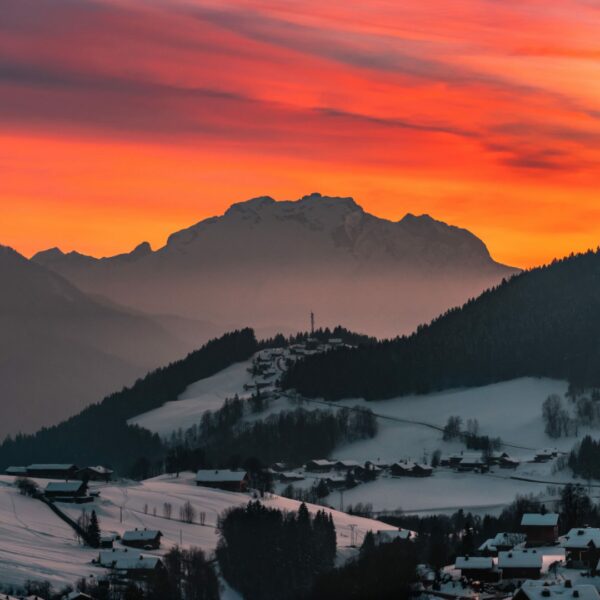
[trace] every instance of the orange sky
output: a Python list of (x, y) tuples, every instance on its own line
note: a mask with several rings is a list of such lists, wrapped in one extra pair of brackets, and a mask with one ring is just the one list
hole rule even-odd
[(470, 229), (486, 242), (496, 260), (525, 267), (599, 244), (600, 225), (600, 7), (586, 0), (464, 0), (283, 2), (249, 0), (177, 1), (0, 0), (0, 241), (28, 255), (53, 245), (101, 256), (126, 251), (144, 239), (159, 247), (171, 232), (225, 210), (229, 204), (261, 194), (289, 200), (311, 192), (354, 197), (368, 212), (397, 220), (407, 212), (422, 213)]

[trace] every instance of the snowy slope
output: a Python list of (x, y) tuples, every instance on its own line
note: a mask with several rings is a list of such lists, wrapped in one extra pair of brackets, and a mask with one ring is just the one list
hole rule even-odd
[(199, 381), (191, 385), (183, 392), (179, 398), (160, 407), (129, 420), (129, 424), (135, 424), (167, 437), (171, 432), (181, 428), (185, 429), (195, 423), (199, 422), (203, 413), (208, 410), (216, 410), (221, 407), (225, 399), (233, 397), (236, 393), (241, 397), (247, 394), (243, 388), (244, 384), (250, 383), (252, 379), (247, 370), (251, 365), (251, 361), (234, 364), (213, 376)]
[(72, 529), (61, 520), (42, 502), (19, 495), (18, 491), (7, 483), (13, 479), (3, 476), (0, 480), (0, 583), (7, 585), (18, 585), (29, 579), (49, 580), (55, 587), (71, 583), (77, 579), (93, 574), (97, 575), (105, 571), (89, 564), (96, 552), (79, 545), (74, 537)]
[[(179, 477), (163, 476), (138, 483), (95, 485), (101, 496), (91, 504), (81, 505), (61, 504), (61, 508), (74, 518), (78, 518), (83, 510), (97, 512), (102, 532), (122, 534), (126, 530), (137, 528), (159, 529), (164, 535), (161, 549), (147, 554), (162, 554), (176, 544), (199, 547), (211, 553), (218, 543), (217, 518), (227, 508), (245, 505), (252, 498), (247, 494), (225, 492), (195, 486), (193, 474), (187, 473)], [(100, 575), (106, 572), (90, 564), (97, 552), (77, 544), (72, 531), (41, 502), (20, 496), (12, 484), (12, 477), (0, 476), (0, 584), (21, 584), (28, 578), (47, 579), (57, 586), (75, 582), (77, 578), (91, 574)], [(356, 525), (356, 541), (360, 544), (367, 530), (391, 530), (395, 528), (380, 522), (331, 511), (337, 531), (340, 561), (357, 551), (351, 547), (351, 525)], [(187, 500), (199, 512), (206, 513), (205, 525), (178, 522), (179, 509)], [(264, 499), (266, 506), (293, 511), (298, 510), (299, 502), (276, 496)], [(162, 516), (164, 502), (172, 503), (172, 520)], [(310, 512), (323, 508), (308, 504)]]

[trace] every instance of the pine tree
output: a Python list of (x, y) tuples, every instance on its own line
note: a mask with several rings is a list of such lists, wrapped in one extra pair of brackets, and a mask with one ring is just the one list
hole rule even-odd
[(95, 510), (92, 511), (87, 531), (87, 533), (89, 544), (94, 547), (100, 547), (100, 528), (97, 516)]

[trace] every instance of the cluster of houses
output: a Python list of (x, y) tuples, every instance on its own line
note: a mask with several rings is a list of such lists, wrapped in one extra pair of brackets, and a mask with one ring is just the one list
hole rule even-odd
[[(527, 513), (522, 516), (520, 533), (500, 533), (483, 543), (479, 549), (480, 556), (464, 556), (456, 558), (455, 567), (466, 580), (492, 583), (504, 580), (540, 580), (542, 572), (544, 555), (543, 548), (554, 546), (564, 549), (565, 555), (565, 567), (575, 569), (583, 569), (592, 574), (600, 574), (600, 529), (585, 527), (571, 529), (567, 534), (559, 538), (558, 533), (559, 516), (555, 513), (538, 514), (534, 513)], [(538, 598), (528, 596), (529, 600), (538, 600)], [(541, 597), (550, 597), (543, 593)]]
[(74, 464), (60, 464), (56, 463), (40, 464), (35, 463), (27, 466), (10, 466), (5, 470), (5, 474), (10, 476), (49, 479), (92, 481), (102, 481), (107, 482), (111, 480), (113, 475), (112, 470), (102, 466), (90, 466), (81, 468)]

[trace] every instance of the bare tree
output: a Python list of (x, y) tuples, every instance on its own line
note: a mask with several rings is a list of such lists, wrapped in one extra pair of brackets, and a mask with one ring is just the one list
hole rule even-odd
[(188, 500), (184, 505), (180, 507), (180, 520), (187, 523), (194, 523), (196, 516), (196, 511)]
[(163, 516), (168, 519), (171, 519), (172, 511), (172, 504), (166, 501), (163, 505)]

